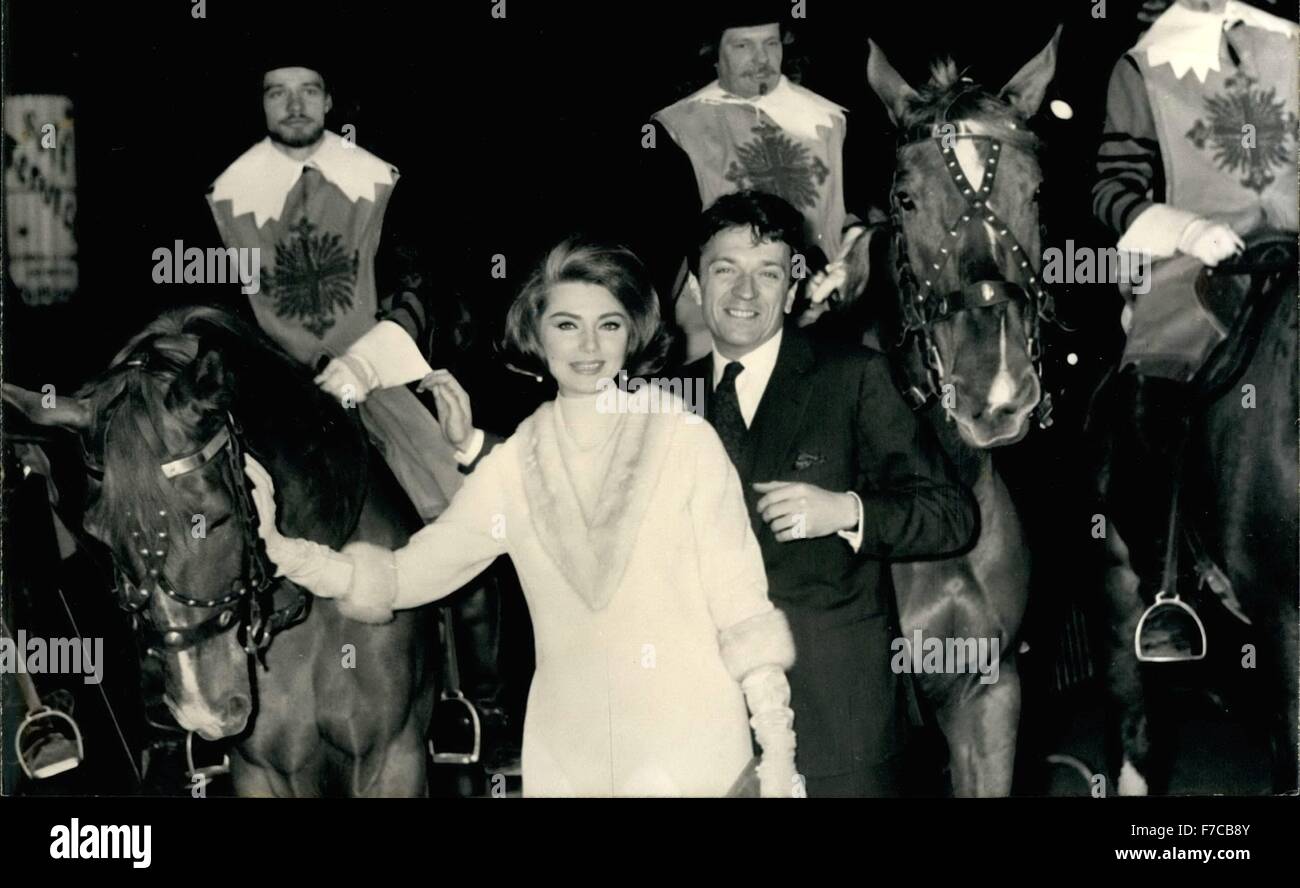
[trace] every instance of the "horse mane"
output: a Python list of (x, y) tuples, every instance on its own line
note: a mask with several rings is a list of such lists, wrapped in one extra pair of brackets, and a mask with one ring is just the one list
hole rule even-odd
[[(194, 306), (168, 310), (131, 338), (113, 359), (108, 370), (80, 388), (75, 395), (88, 401), (94, 419), (82, 442), (89, 455), (98, 459), (103, 470), (103, 480), (87, 514), (114, 552), (137, 552), (141, 542), (131, 534), (139, 531), (146, 545), (153, 545), (156, 532), (166, 529), (171, 540), (189, 542), (189, 511), (180, 488), (163, 477), (158, 466), (176, 454), (166, 453), (160, 435), (172, 385), (204, 348), (212, 345), (221, 352), (227, 370), (254, 374), (257, 385), (240, 386), (236, 378), (235, 404), (248, 419), (259, 405), (263, 414), (277, 412), (295, 417), (328, 415), (341, 409), (313, 384), (308, 373), (264, 334), (229, 311), (211, 306)], [(212, 418), (213, 428), (198, 429), (203, 436), (216, 432), (216, 417)], [(292, 429), (297, 424), (290, 419), (279, 424)]]
[(919, 126), (948, 122), (975, 121), (997, 130), (998, 137), (1031, 151), (1037, 151), (1038, 139), (1027, 126), (1027, 119), (1009, 103), (974, 81), (950, 57), (932, 63), (930, 80), (909, 97), (899, 121), (899, 129), (906, 130)]

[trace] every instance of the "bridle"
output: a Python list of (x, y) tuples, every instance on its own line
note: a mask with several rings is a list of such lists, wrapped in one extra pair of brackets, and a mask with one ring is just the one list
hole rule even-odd
[[(901, 326), (899, 346), (915, 335), (925, 372), (924, 386), (913, 379), (904, 394), (915, 410), (925, 406), (942, 391), (945, 368), (935, 341), (933, 326), (960, 313), (1015, 303), (1021, 307), (1030, 360), (1040, 380), (1043, 376), (1041, 337), (1041, 320), (1054, 321), (1053, 302), (1029, 256), (1010, 227), (990, 204), (1004, 142), (996, 136), (972, 129), (966, 120), (922, 124), (902, 133), (897, 144), (895, 184), (904, 147), (929, 143), (941, 154), (942, 165), (965, 204), (958, 218), (945, 227), (944, 241), (939, 246), (940, 258), (918, 275), (913, 268), (897, 199), (893, 199), (891, 222), (895, 239), (896, 276), (900, 292)], [(987, 225), (1016, 258), (1021, 281), (992, 280), (969, 282), (950, 292), (937, 292), (935, 283), (955, 252), (961, 233), (969, 226)], [(956, 138), (987, 143), (989, 148), (981, 185), (977, 188), (963, 174), (954, 149)], [(1045, 389), (1035, 411), (1041, 428), (1051, 426), (1051, 396)]]
[[(228, 411), (220, 429), (195, 452), (159, 463), (159, 469), (168, 481), (199, 470), (214, 460), (223, 459), (222, 470), (233, 492), (234, 514), (243, 538), (241, 569), (226, 595), (213, 599), (199, 599), (184, 594), (170, 581), (163, 567), (167, 558), (169, 539), (167, 530), (153, 531), (146, 521), (130, 535), (146, 567), (146, 582), (166, 597), (185, 607), (212, 611), (202, 622), (187, 626), (157, 625), (148, 608), (154, 592), (133, 579), (114, 554), (115, 592), (120, 608), (132, 614), (133, 627), (149, 655), (159, 658), (194, 647), (237, 627), (241, 648), (265, 666), (265, 655), (275, 635), (308, 617), (311, 599), (297, 585), (278, 582), (257, 532), (257, 515), (243, 469), (245, 447), (239, 422)], [(126, 386), (104, 409), (103, 436), (127, 390)], [(147, 368), (156, 352), (128, 359), (124, 367)], [(275, 592), (285, 586), (292, 600), (277, 610), (274, 605)], [(102, 476), (104, 468), (87, 451), (84, 455), (88, 471)], [(166, 521), (166, 510), (159, 510), (158, 519)]]

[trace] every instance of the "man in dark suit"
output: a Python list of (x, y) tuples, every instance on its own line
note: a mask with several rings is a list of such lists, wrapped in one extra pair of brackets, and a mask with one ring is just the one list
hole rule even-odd
[(898, 795), (905, 724), (900, 678), (890, 670), (893, 612), (887, 560), (947, 556), (963, 550), (974, 540), (979, 515), (971, 494), (960, 485), (938, 446), (917, 422), (893, 386), (885, 355), (867, 349), (818, 343), (785, 322), (796, 296), (791, 260), (802, 252), (804, 222), (798, 211), (779, 197), (748, 191), (721, 197), (700, 217), (694, 271), (700, 283), (699, 303), (712, 339), (712, 353), (684, 368), (684, 377), (703, 379), (704, 407), (737, 468), (768, 573), (770, 597), (788, 615), (798, 659), (789, 676), (798, 742), (797, 763), (810, 797)]

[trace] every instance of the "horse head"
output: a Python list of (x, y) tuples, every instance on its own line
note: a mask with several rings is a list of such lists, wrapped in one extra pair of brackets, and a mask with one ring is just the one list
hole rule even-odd
[(1027, 434), (1030, 418), (1043, 396), (1037, 365), (1039, 354), (1039, 320), (1049, 312), (1050, 299), (1040, 279), (1041, 243), (1038, 202), (1042, 173), (1037, 157), (1038, 141), (1026, 124), (1036, 111), (1055, 72), (1059, 27), (1050, 42), (995, 95), (960, 75), (951, 61), (934, 65), (930, 82), (917, 91), (909, 86), (872, 42), (867, 78), (901, 133), (891, 197), (897, 305), (887, 313), (882, 332), (903, 346), (914, 366), (912, 375), (926, 380), (913, 395), (938, 395), (968, 445), (982, 449), (1014, 443)]
[[(246, 437), (234, 417), (241, 414), (261, 424), (247, 440), (267, 442), (266, 417), (269, 402), (279, 401), (282, 422), (306, 426), (303, 417), (341, 411), (305, 380), (301, 369), (233, 315), (212, 308), (187, 308), (166, 313), (126, 344), (105, 372), (70, 397), (42, 407), (39, 396), (6, 384), (4, 398), (38, 424), (61, 426), (80, 433), (89, 481), (84, 529), (111, 551), (120, 605), (135, 615), (135, 628), (149, 655), (163, 661), (165, 676), (165, 701), (181, 726), (211, 740), (244, 732), (254, 709), (251, 655), (264, 653), (273, 632), (292, 623), (272, 607), (278, 585), (259, 545), (240, 460)], [(293, 500), (310, 499), (292, 477), (283, 454), (249, 444), (249, 449), (286, 483), (280, 495)], [(285, 523), (310, 526), (289, 507)], [(302, 390), (286, 397), (286, 380), (297, 380)], [(256, 376), (241, 387), (236, 373)]]

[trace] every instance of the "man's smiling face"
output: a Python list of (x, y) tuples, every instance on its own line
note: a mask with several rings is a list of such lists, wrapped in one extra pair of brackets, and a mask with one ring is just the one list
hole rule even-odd
[(732, 227), (717, 232), (702, 249), (700, 260), (700, 303), (705, 321), (720, 354), (731, 359), (738, 359), (771, 339), (781, 328), (793, 304), (795, 291), (791, 278), (791, 247), (782, 241), (757, 240), (751, 227)]

